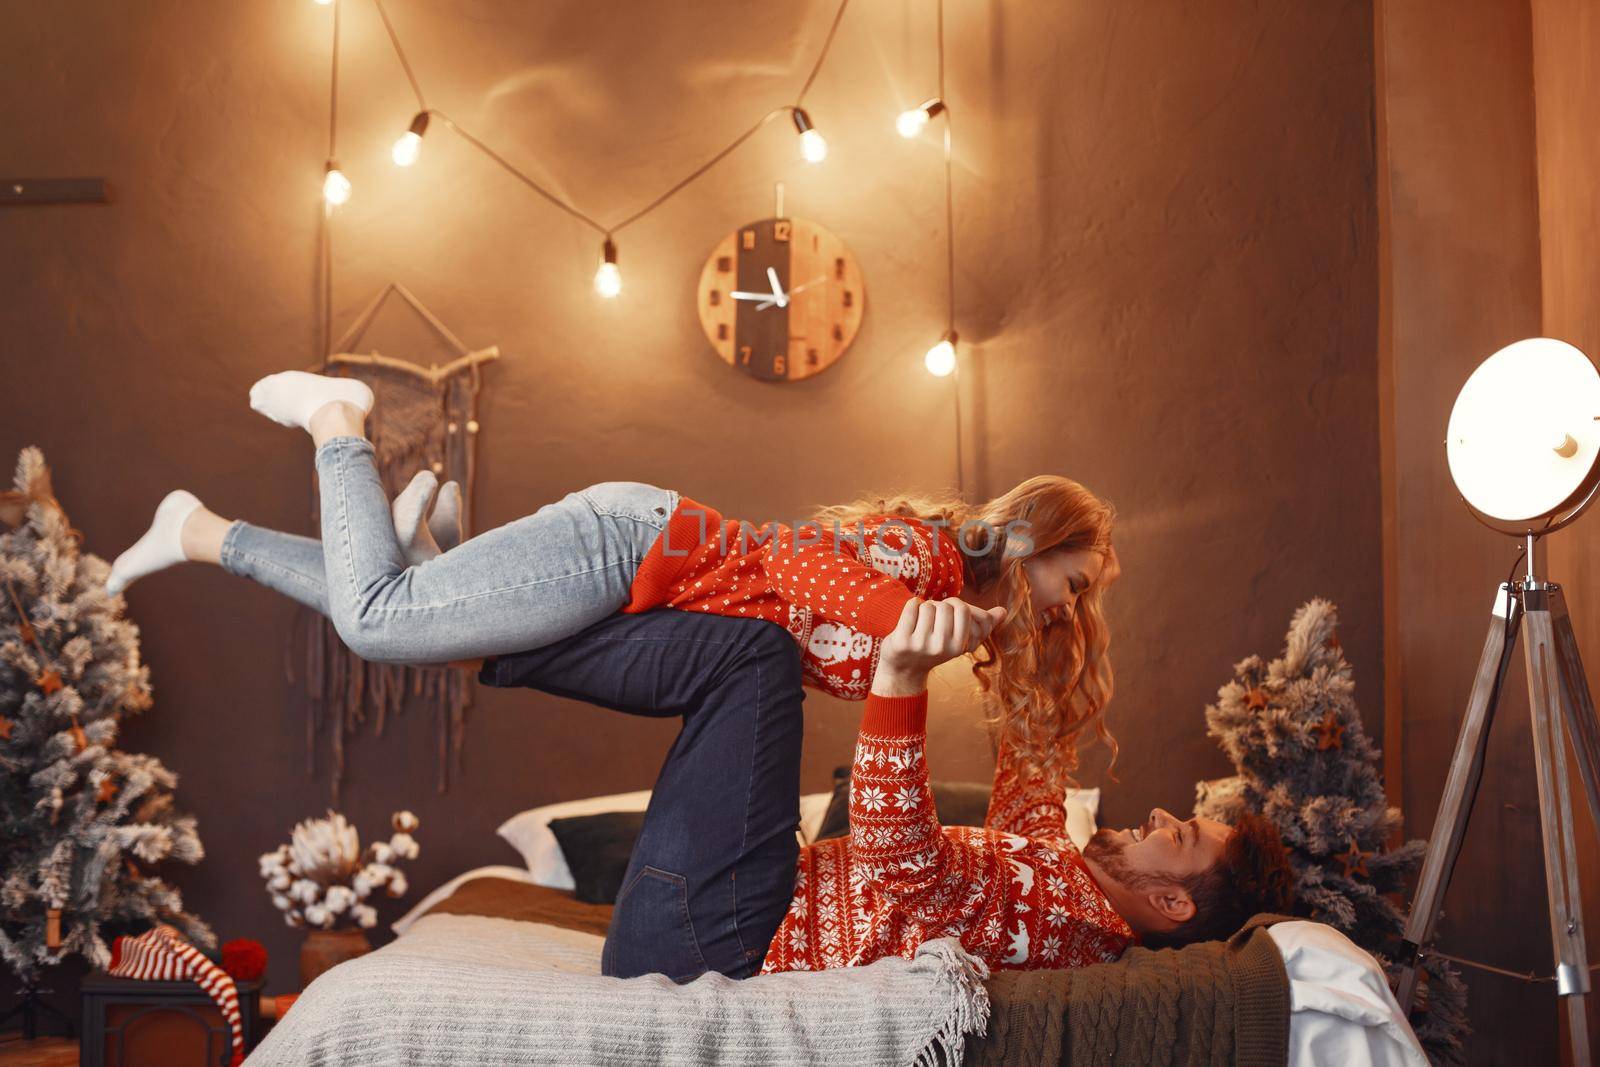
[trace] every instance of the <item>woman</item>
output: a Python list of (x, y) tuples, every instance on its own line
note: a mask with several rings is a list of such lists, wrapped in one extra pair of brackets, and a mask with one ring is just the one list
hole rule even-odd
[(330, 616), (341, 637), (358, 655), (378, 662), (436, 663), (492, 657), (547, 646), (617, 612), (636, 613), (660, 607), (772, 621), (785, 626), (801, 646), (806, 684), (848, 699), (866, 699), (879, 647), (912, 599), (949, 600), (967, 614), (980, 685), (995, 698), (1002, 738), (1021, 754), (1030, 773), (1063, 782), (1075, 765), (1075, 736), (1087, 726), (1109, 742), (1101, 716), (1112, 685), (1098, 588), (1085, 571), (1116, 566), (1109, 540), (1112, 510), (1075, 482), (1056, 477), (1035, 477), (982, 507), (909, 501), (833, 509), (796, 528), (736, 522), (673, 491), (635, 483), (597, 484), (409, 567), (363, 429), (374, 395), (360, 380), (288, 371), (262, 378), (251, 390), (252, 409), (313, 436), (320, 489), (321, 542), (222, 519), (181, 489), (164, 499), (148, 532), (114, 563), (107, 590), (117, 594), (133, 580), (182, 559), (208, 561), (273, 588)]

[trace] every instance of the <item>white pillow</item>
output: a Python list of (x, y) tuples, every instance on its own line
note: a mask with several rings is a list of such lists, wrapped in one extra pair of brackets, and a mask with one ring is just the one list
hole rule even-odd
[(1097, 829), (1098, 804), (1101, 790), (1097, 787), (1090, 789), (1067, 789), (1064, 801), (1068, 836), (1081, 851), (1085, 847)]
[(802, 846), (810, 843), (821, 829), (822, 823), (832, 799), (832, 792), (823, 792), (801, 795), (799, 803), (800, 818), (799, 835)]
[(507, 820), (497, 829), (497, 833), (522, 855), (533, 884), (568, 890), (575, 889), (575, 882), (558, 842), (548, 825), (555, 819), (609, 812), (628, 812), (643, 811), (648, 807), (651, 790), (586, 798), (547, 805), (518, 813)]
[(1332, 1063), (1378, 1067), (1425, 1067), (1428, 1061), (1389, 988), (1385, 975), (1373, 957), (1331, 926), (1311, 921), (1299, 920), (1274, 924), (1266, 929), (1282, 955), (1290, 986), (1290, 1063)]
[(481, 877), (497, 877), (531, 884), (533, 876), (525, 869), (502, 865), (495, 865), (477, 868), (459, 875), (431, 892), (405, 914), (390, 925), (395, 934), (403, 934), (409, 926), (440, 901), (447, 897), (466, 881)]

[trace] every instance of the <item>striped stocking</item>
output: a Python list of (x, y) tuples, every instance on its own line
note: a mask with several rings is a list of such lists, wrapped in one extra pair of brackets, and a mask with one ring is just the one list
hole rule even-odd
[(161, 924), (138, 936), (119, 936), (113, 943), (111, 964), (107, 972), (114, 976), (145, 980), (194, 980), (216, 1003), (231, 1029), (233, 1053), (230, 1067), (239, 1067), (244, 1061), (243, 1038), (236, 986), (233, 978), (192, 945), (173, 926)]

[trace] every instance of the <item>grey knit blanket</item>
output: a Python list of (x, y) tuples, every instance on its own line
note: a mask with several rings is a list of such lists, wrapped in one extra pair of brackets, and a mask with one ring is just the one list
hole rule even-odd
[(789, 1064), (960, 1065), (965, 1034), (984, 1032), (989, 1014), (985, 966), (950, 937), (925, 943), (912, 960), (891, 957), (860, 968), (777, 974), (736, 981), (710, 973), (680, 987), (661, 975), (619, 980), (599, 975), (600, 937), (541, 924), (471, 915), (429, 914), (384, 948), (337, 966), (314, 981), (247, 1060), (247, 1067), (390, 1065), (744, 1065), (764, 1067)]

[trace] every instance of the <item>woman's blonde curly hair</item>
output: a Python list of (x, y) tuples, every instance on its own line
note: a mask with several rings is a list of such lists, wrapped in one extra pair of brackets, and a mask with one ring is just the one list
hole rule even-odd
[(821, 510), (815, 518), (824, 523), (846, 525), (877, 516), (902, 516), (939, 524), (961, 545), (966, 589), (988, 589), (998, 583), (1007, 616), (974, 655), (973, 673), (992, 710), (988, 722), (999, 745), (1012, 747), (1022, 758), (1024, 768), (1053, 785), (1070, 786), (1078, 765), (1077, 740), (1085, 729), (1108, 747), (1113, 765), (1119, 748), (1104, 719), (1113, 690), (1113, 671), (1108, 657), (1109, 635), (1103, 612), (1103, 582), (1095, 582), (1078, 599), (1072, 617), (1041, 627), (1034, 609), (1024, 564), (1030, 558), (1052, 550), (1087, 550), (1110, 556), (1114, 509), (1080, 484), (1062, 476), (1035, 476), (985, 504), (971, 505), (952, 495), (867, 498)]

